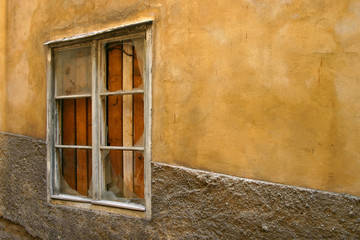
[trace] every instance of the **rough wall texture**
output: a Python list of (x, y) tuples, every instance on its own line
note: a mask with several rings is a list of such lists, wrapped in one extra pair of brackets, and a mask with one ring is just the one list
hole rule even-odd
[(153, 215), (152, 220), (146, 220), (114, 214), (47, 204), (46, 199), (46, 146), (43, 141), (9, 134), (0, 133), (0, 205), (3, 217), (20, 224), (32, 235), (46, 239), (195, 239), (354, 239), (360, 239), (360, 198), (347, 195), (336, 194), (250, 180), (213, 173), (157, 163), (153, 163), (152, 197)]
[(4, 109), (5, 103), (5, 96), (4, 91), (5, 93), (6, 72), (6, 66), (5, 68), (6, 60), (5, 56), (6, 42), (6, 0), (0, 0), (0, 129), (2, 128), (4, 120), (5, 113)]
[(35, 238), (28, 234), (24, 227), (20, 225), (14, 223), (1, 217), (0, 218), (0, 239), (5, 240), (30, 240), (37, 239), (39, 238)]

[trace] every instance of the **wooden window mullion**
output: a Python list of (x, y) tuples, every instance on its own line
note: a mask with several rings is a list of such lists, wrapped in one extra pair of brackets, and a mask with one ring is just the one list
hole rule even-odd
[[(123, 146), (132, 146), (133, 144), (133, 95), (124, 95), (123, 98)], [(134, 179), (133, 178), (134, 174), (133, 173), (134, 169), (133, 162), (133, 151), (123, 151), (123, 164), (124, 186), (124, 198), (132, 198), (133, 196)], [(132, 59), (133, 51), (133, 47), (124, 43), (123, 50), (128, 54), (123, 54), (123, 90), (131, 90), (133, 85), (133, 57)]]
[[(76, 145), (87, 145), (87, 135), (88, 131), (87, 128), (88, 124), (87, 123), (87, 99), (81, 98), (83, 99), (76, 99)], [(88, 151), (85, 149), (77, 149), (76, 160), (76, 183), (77, 191), (82, 195), (87, 195), (88, 183), (87, 177), (88, 175), (87, 171), (88, 169), (87, 162), (88, 164), (87, 153)]]
[[(133, 115), (134, 113), (133, 122), (133, 141), (134, 145), (137, 144), (143, 146), (144, 122), (144, 94), (133, 94)], [(144, 198), (144, 157), (142, 152), (136, 151), (134, 154), (134, 158), (133, 162), (134, 166), (134, 192), (139, 198)], [(138, 62), (135, 51), (134, 50), (133, 63), (133, 88), (137, 88), (141, 87), (143, 81), (140, 72)]]
[[(87, 145), (90, 146), (92, 145), (92, 113), (91, 98), (88, 98), (86, 102), (86, 112), (87, 118), (86, 122), (87, 130)], [(90, 182), (92, 177), (92, 152), (86, 151), (87, 153), (87, 181), (88, 189), (91, 184)]]
[[(113, 95), (107, 97), (106, 111), (107, 117), (108, 134), (107, 145), (112, 146), (123, 146), (123, 100), (122, 96)], [(108, 91), (115, 91), (123, 88), (123, 75), (122, 66), (123, 62), (122, 45), (119, 45), (114, 48), (108, 50), (107, 55), (107, 79), (106, 83)], [(123, 172), (123, 155), (121, 151), (109, 151), (109, 160), (114, 172), (119, 179), (121, 179), (124, 177)], [(123, 185), (122, 181), (118, 181), (117, 186), (122, 193), (123, 191)]]

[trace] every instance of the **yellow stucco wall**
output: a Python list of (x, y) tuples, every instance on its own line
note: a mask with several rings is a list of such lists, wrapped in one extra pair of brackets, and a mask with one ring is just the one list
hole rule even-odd
[(214, 0), (210, 1), (178, 0), (138, 1), (52, 0), (17, 0), (7, 2), (7, 69), (4, 88), (1, 88), (1, 96), (5, 96), (6, 101), (1, 101), (2, 119), (0, 130), (42, 138), (46, 137), (46, 95), (45, 50), (42, 44), (46, 41), (116, 26), (142, 18), (154, 17), (153, 102), (153, 160), (244, 177), (351, 194), (360, 196), (360, 0), (275, 0), (271, 1), (249, 0)]
[(6, 0), (0, 0), (0, 128), (2, 125), (3, 119), (5, 115), (4, 111), (5, 99), (5, 94), (6, 74), (5, 70), (6, 72), (5, 61), (6, 63), (5, 54), (5, 49), (6, 43), (5, 45), (6, 35)]

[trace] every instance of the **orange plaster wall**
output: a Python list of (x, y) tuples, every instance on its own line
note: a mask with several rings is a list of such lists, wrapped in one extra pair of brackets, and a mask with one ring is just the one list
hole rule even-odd
[(4, 114), (5, 99), (5, 95), (6, 71), (6, 65), (5, 67), (6, 60), (5, 55), (6, 45), (5, 40), (6, 42), (6, 0), (0, 0), (0, 126), (2, 126), (4, 121), (5, 113)]
[(323, 1), (303, 0), (292, 1), (214, 0), (206, 4), (202, 1), (155, 0), (151, 1), (105, 1), (65, 0), (60, 1), (28, 0), (7, 2), (6, 76), (2, 82), (0, 108), (2, 112), (0, 130), (44, 139), (46, 135), (46, 97), (45, 50), (42, 45), (45, 41), (99, 30), (150, 17), (154, 19), (153, 100), (153, 161), (169, 163), (249, 178), (351, 194), (360, 196), (360, 80), (360, 2), (355, 0), (344, 1), (330, 0)]

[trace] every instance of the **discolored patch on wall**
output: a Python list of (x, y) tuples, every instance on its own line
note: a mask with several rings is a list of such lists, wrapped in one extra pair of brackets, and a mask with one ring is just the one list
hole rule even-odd
[(1, 217), (0, 218), (0, 239), (10, 239), (32, 240), (39, 239), (41, 238), (37, 238), (30, 235), (23, 226), (19, 225)]

